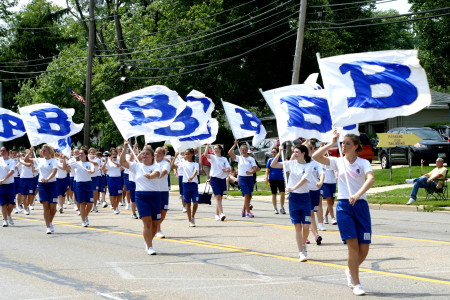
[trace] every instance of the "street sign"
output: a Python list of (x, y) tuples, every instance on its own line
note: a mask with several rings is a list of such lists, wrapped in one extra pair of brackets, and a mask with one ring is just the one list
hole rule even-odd
[(377, 147), (391, 147), (404, 146), (413, 145), (421, 141), (423, 139), (414, 134), (406, 134), (384, 133), (377, 133), (379, 140)]

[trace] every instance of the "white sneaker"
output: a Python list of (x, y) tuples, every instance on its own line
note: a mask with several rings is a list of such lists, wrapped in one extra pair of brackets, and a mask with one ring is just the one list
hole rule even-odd
[(307, 261), (307, 257), (304, 252), (300, 252), (299, 255), (299, 261), (301, 262), (305, 262)]
[(185, 214), (187, 211), (186, 206), (185, 208), (184, 206), (182, 210)]
[(307, 246), (305, 243), (303, 246), (303, 251), (302, 251), (305, 257), (307, 257), (308, 253), (307, 255)]
[(165, 238), (165, 235), (161, 232), (157, 232), (155, 236), (155, 237), (160, 238)]
[(88, 217), (86, 217), (85, 220), (86, 225), (89, 226), (90, 224)]
[(46, 230), (46, 234), (52, 234), (52, 232), (50, 228), (47, 228)]
[(51, 222), (49, 228), (52, 234), (53, 232), (54, 234), (54, 227), (52, 223)]
[(226, 217), (223, 213), (221, 214), (220, 215), (220, 220), (223, 221), (227, 218)]
[(101, 207), (106, 208), (107, 208), (108, 205), (106, 201), (104, 203), (103, 201), (103, 206)]
[(78, 206), (75, 205), (74, 210), (75, 211), (79, 211)]
[(82, 215), (81, 214), (79, 210), (78, 212), (78, 216)]
[(220, 216), (216, 214), (215, 216), (215, 220), (218, 221), (220, 221)]
[(148, 255), (156, 255), (156, 251), (153, 247), (149, 247), (147, 251)]
[(11, 216), (8, 216), (8, 221), (11, 226), (14, 226), (14, 222)]
[(321, 231), (326, 231), (326, 229), (323, 224), (324, 223), (318, 223), (318, 229)]
[(196, 227), (196, 225), (194, 220), (193, 218), (191, 222), (189, 222), (189, 227)]
[(14, 214), (18, 214), (19, 210), (16, 208), (13, 209)]
[(329, 224), (328, 216), (324, 216), (324, 224)]
[(274, 214), (279, 214), (278, 208), (277, 210), (275, 207), (274, 212)]
[(337, 225), (337, 220), (334, 218), (333, 217), (331, 224), (333, 225)]
[(94, 212), (98, 213), (98, 209), (97, 206), (94, 206), (93, 208), (93, 212)]
[(114, 214), (117, 214), (115, 215), (120, 214), (120, 212), (118, 208), (117, 207), (114, 211)]
[(286, 214), (286, 212), (284, 208), (282, 207), (280, 210), (280, 214)]
[(88, 227), (88, 225), (84, 220), (81, 224), (82, 227)]
[(406, 204), (407, 205), (409, 205), (416, 201), (416, 199), (410, 198)]
[(28, 208), (24, 210), (24, 214), (26, 215), (30, 215), (30, 209)]
[(8, 227), (8, 222), (5, 220), (3, 220), (3, 225), (1, 226), (5, 227)]
[(404, 181), (408, 184), (413, 184), (414, 183), (414, 179), (407, 179)]
[(30, 205), (29, 208), (30, 210), (34, 210), (34, 205)]
[(353, 294), (359, 296), (360, 296), (365, 294), (365, 292), (362, 287), (361, 284), (357, 284), (353, 289)]
[(349, 268), (347, 268), (345, 269), (345, 273), (347, 280), (347, 286), (352, 289), (355, 287), (350, 273)]
[(120, 206), (124, 206), (124, 202), (120, 202), (119, 205)]

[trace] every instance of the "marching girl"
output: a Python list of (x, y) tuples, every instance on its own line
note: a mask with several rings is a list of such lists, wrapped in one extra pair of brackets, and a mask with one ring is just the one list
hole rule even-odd
[(324, 180), (323, 166), (319, 163), (312, 159), (310, 163), (311, 175), (311, 182), (309, 182), (310, 195), (311, 201), (311, 222), (310, 229), (314, 236), (317, 245), (321, 245), (322, 237), (319, 235), (316, 220), (316, 215), (319, 210), (319, 206), (321, 202), (321, 188), (323, 184)]
[(254, 186), (254, 181), (253, 174), (257, 172), (257, 167), (256, 162), (253, 157), (248, 154), (248, 148), (246, 144), (241, 145), (240, 149), (241, 155), (235, 155), (234, 152), (235, 147), (238, 145), (238, 140), (235, 140), (233, 145), (228, 152), (228, 153), (232, 159), (238, 162), (238, 180), (241, 191), (244, 198), (244, 207), (242, 211), (242, 217), (246, 217), (253, 218), (254, 216), (250, 210), (250, 203)]
[(158, 223), (157, 231), (155, 236), (159, 238), (165, 238), (165, 236), (161, 230), (161, 224), (165, 218), (166, 215), (169, 208), (169, 190), (170, 188), (168, 179), (170, 172), (171, 168), (170, 163), (166, 160), (165, 155), (165, 151), (163, 147), (158, 147), (155, 151), (155, 163), (159, 165), (161, 172), (159, 179), (157, 181), (159, 185), (159, 189), (161, 194), (161, 218)]
[[(156, 232), (158, 223), (161, 215), (161, 195), (158, 189), (159, 187), (155, 180), (159, 179), (160, 173), (160, 169), (158, 165), (154, 163), (154, 152), (149, 148), (144, 148), (139, 156), (142, 160), (142, 163), (137, 162), (128, 162), (126, 159), (126, 151), (122, 151), (120, 158), (120, 164), (135, 174), (136, 190), (135, 196), (136, 198), (136, 204), (139, 214), (144, 226), (143, 231), (143, 236), (146, 243), (146, 250), (149, 255), (155, 255), (156, 251), (153, 247), (153, 238)], [(124, 147), (128, 147), (128, 141), (124, 141)]]
[(53, 148), (46, 144), (41, 147), (39, 158), (30, 158), (30, 154), (34, 152), (34, 147), (30, 146), (30, 150), (26, 155), (24, 161), (28, 163), (36, 161), (36, 168), (39, 172), (38, 190), (39, 194), (39, 199), (43, 207), (44, 220), (47, 228), (45, 233), (50, 234), (54, 233), (53, 219), (56, 213), (57, 199), (57, 190), (56, 175), (58, 167)]
[[(76, 201), (74, 192), (75, 190), (74, 171), (71, 170), (70, 172), (69, 181), (69, 189), (67, 193), (67, 197), (68, 199), (70, 204), (74, 204), (77, 206), (74, 208), (76, 212), (77, 210), (78, 212), (78, 206)], [(79, 160), (79, 149), (76, 148), (72, 150), (72, 156), (69, 161), (69, 163), (75, 162)]]
[(14, 176), (15, 168), (16, 164), (14, 160), (9, 157), (9, 153), (8, 149), (4, 145), (0, 149), (0, 204), (2, 208), (3, 224), (1, 226), (6, 227), (9, 225), (14, 225), (13, 218), (12, 220), (11, 213), (15, 206), (15, 195)]
[(286, 172), (289, 172), (289, 179), (286, 190), (289, 194), (289, 208), (291, 220), (295, 227), (296, 236), (296, 240), (299, 252), (299, 258), (301, 262), (307, 261), (307, 255), (306, 240), (309, 233), (309, 229), (311, 222), (311, 201), (310, 196), (309, 183), (313, 181), (311, 173), (311, 169), (309, 164), (311, 160), (308, 153), (308, 148), (303, 145), (296, 145), (293, 151), (292, 161), (278, 162), (280, 154), (283, 150), (283, 145), (280, 144), (279, 151), (271, 163), (271, 168), (282, 168), (284, 164)]
[(89, 151), (89, 156), (88, 156), (90, 163), (91, 161), (94, 165), (94, 172), (91, 177), (93, 192), (94, 203), (93, 204), (93, 212), (98, 212), (98, 208), (97, 208), (99, 197), (101, 173), (100, 168), (102, 163), (100, 158), (98, 158), (96, 154), (97, 152), (95, 148), (90, 148)]
[[(30, 214), (30, 206), (32, 205), (35, 194), (36, 188), (34, 184), (34, 163), (25, 163), (23, 159), (20, 159), (19, 162), (22, 166), (20, 176), (20, 191), (22, 195), (23, 201), (23, 212), (26, 216)], [(27, 148), (26, 152), (27, 154), (29, 150)]]
[[(136, 211), (136, 205), (135, 194), (136, 190), (135, 173), (131, 172), (128, 172), (128, 182), (127, 193), (129, 193), (130, 200), (131, 204), (130, 203), (130, 208), (132, 211), (132, 219), (138, 219), (138, 217)], [(133, 148), (135, 155), (130, 155), (126, 154), (126, 159), (130, 162), (136, 161), (135, 159), (139, 154), (137, 148), (138, 144), (135, 144)]]
[(103, 167), (103, 170), (107, 175), (108, 184), (107, 182), (109, 192), (111, 205), (114, 210), (114, 214), (119, 214), (120, 212), (118, 206), (121, 201), (123, 191), (122, 188), (122, 184), (121, 165), (117, 159), (118, 155), (118, 151), (114, 148), (110, 149), (111, 157), (106, 157), (106, 162)]
[(358, 136), (351, 134), (347, 134), (344, 138), (342, 145), (343, 158), (325, 157), (324, 155), (332, 146), (338, 142), (339, 133), (335, 132), (332, 142), (320, 148), (314, 153), (313, 158), (319, 162), (338, 172), (338, 202), (336, 210), (338, 225), (343, 242), (347, 244), (348, 252), (348, 267), (345, 271), (348, 286), (353, 289), (354, 295), (364, 295), (365, 292), (360, 283), (359, 276), (359, 266), (365, 259), (368, 253), (371, 240), (371, 220), (368, 203), (366, 199), (366, 192), (373, 184), (375, 180), (369, 161), (358, 157), (356, 153), (362, 150), (361, 143)]
[[(171, 166), (173, 168), (178, 169), (178, 174), (180, 175), (179, 167), (181, 167), (183, 171), (181, 174), (182, 176), (183, 196), (183, 200), (186, 206), (187, 214), (189, 222), (189, 227), (196, 227), (195, 220), (195, 216), (198, 206), (198, 179), (197, 175), (199, 172), (199, 164), (195, 162), (195, 153), (194, 149), (190, 148), (184, 152), (184, 161), (178, 160), (180, 161), (179, 165), (174, 163), (176, 161), (179, 154), (178, 151), (175, 155), (175, 159)], [(192, 211), (191, 208), (191, 201), (192, 203)]]
[[(186, 205), (183, 198), (183, 175), (184, 171), (183, 166), (185, 161), (183, 156), (181, 156), (175, 155), (171, 162), (171, 168), (174, 169), (176, 173), (178, 178), (179, 188), (180, 197), (183, 208), (182, 209), (183, 212), (187, 212)], [(178, 165), (178, 168), (173, 167)]]
[(57, 155), (59, 157), (58, 162), (58, 167), (56, 177), (57, 181), (58, 199), (59, 212), (62, 214), (64, 212), (64, 208), (65, 198), (68, 190), (69, 184), (69, 180), (70, 180), (68, 175), (70, 172), (69, 168), (64, 167), (64, 161), (65, 159), (62, 153), (56, 153), (56, 157)]
[(79, 210), (82, 221), (82, 225), (80, 226), (87, 227), (90, 225), (88, 217), (90, 211), (91, 211), (94, 202), (93, 197), (93, 193), (91, 176), (95, 171), (94, 164), (88, 161), (88, 150), (83, 148), (79, 152), (80, 160), (76, 162), (67, 164), (64, 159), (63, 167), (67, 169), (67, 165), (71, 170), (74, 170), (74, 178), (76, 183), (75, 188), (75, 195), (76, 199), (79, 204)]
[(228, 160), (224, 156), (224, 149), (219, 145), (214, 145), (214, 155), (208, 153), (209, 145), (206, 145), (204, 154), (205, 156), (211, 164), (210, 173), (210, 183), (214, 194), (216, 198), (216, 210), (215, 219), (218, 221), (224, 221), (226, 217), (223, 211), (222, 203), (223, 195), (227, 188), (226, 179), (231, 169)]

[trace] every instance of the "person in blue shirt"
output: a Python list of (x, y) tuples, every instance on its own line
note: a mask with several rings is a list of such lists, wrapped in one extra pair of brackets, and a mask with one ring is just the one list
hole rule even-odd
[[(265, 176), (266, 185), (270, 186), (272, 195), (272, 201), (274, 209), (274, 214), (287, 214), (284, 207), (285, 199), (285, 184), (283, 172), (283, 169), (277, 168), (271, 168), (270, 166), (273, 161), (275, 157), (279, 153), (279, 149), (276, 147), (272, 147), (272, 153), (273, 157), (269, 159), (266, 165), (266, 178)], [(280, 210), (278, 210), (277, 205), (277, 190), (280, 194)], [(279, 157), (278, 162), (282, 162), (281, 156)]]

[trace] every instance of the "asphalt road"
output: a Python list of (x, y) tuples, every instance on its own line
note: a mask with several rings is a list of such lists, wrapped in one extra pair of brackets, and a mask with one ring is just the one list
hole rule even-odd
[[(71, 208), (55, 218), (55, 234), (46, 235), (40, 206), (28, 216), (15, 214), (15, 227), (0, 228), (0, 299), (266, 299), (339, 299), (354, 297), (345, 280), (346, 248), (340, 241), (337, 226), (327, 225), (328, 230), (322, 233), (323, 245), (311, 244), (308, 249), (309, 262), (299, 263), (292, 225), (288, 215), (273, 215), (270, 202), (253, 200), (255, 219), (240, 218), (241, 200), (225, 200), (226, 222), (214, 221), (214, 206), (201, 205), (196, 218), (197, 228), (190, 228), (177, 197), (170, 197), (171, 209), (162, 228), (168, 238), (154, 240), (157, 256), (148, 256), (144, 250), (141, 220), (132, 220), (129, 210), (115, 216), (108, 207), (90, 215), (91, 228), (83, 228), (77, 215)], [(374, 236), (369, 256), (362, 266), (361, 280), (367, 293), (365, 298), (388, 299), (412, 298), (417, 299), (450, 299), (450, 214), (435, 212), (431, 213), (404, 211), (372, 210), (372, 219)]]

